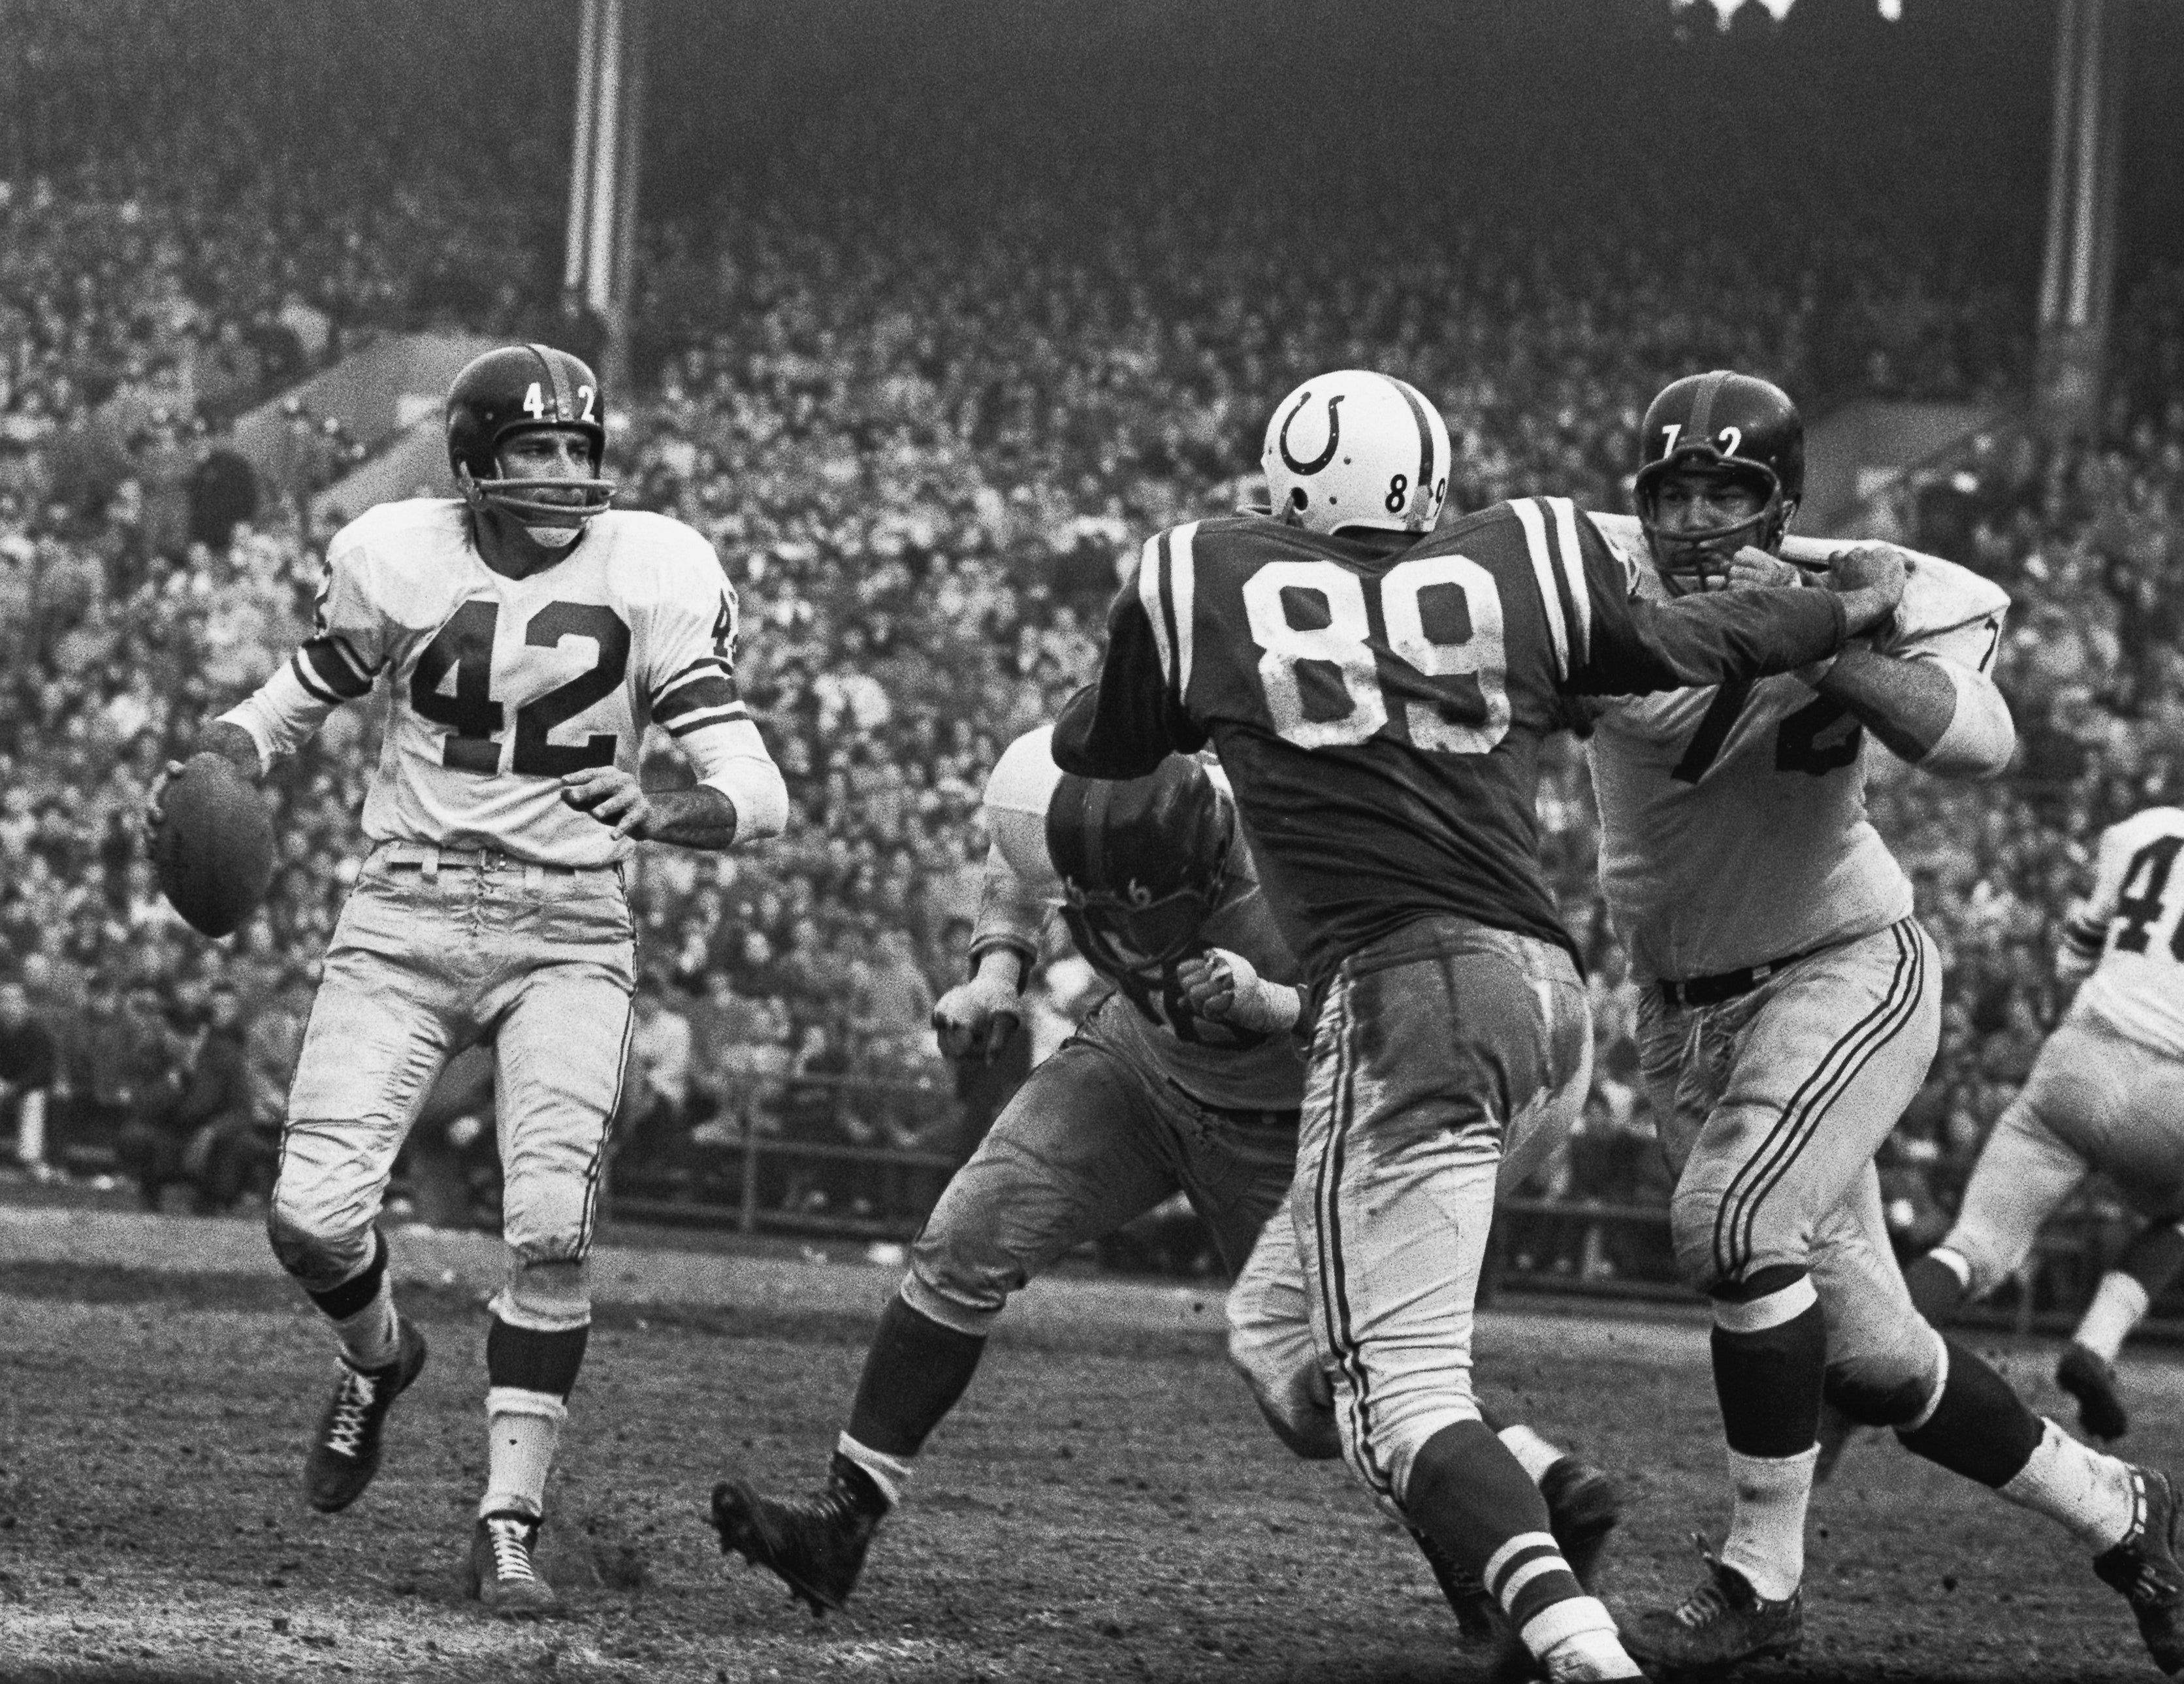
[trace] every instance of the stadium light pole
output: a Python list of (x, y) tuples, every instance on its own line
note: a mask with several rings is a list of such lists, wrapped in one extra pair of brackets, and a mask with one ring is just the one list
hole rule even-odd
[(2035, 423), (2051, 435), (2088, 432), (2099, 427), (2104, 363), (2114, 286), (2120, 129), (2115, 12), (2108, 0), (2061, 0), (2057, 39), (2048, 205), (2040, 296), (2034, 399)]
[(610, 391), (625, 390), (630, 360), (630, 326), (649, 0), (582, 0), (578, 44), (577, 82), (562, 290), (565, 311), (584, 318), (588, 330), (571, 349), (599, 360), (602, 380)]

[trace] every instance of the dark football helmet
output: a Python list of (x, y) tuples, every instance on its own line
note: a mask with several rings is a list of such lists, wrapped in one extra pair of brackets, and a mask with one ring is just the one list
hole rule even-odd
[(1065, 918), (1086, 956), (1128, 971), (1165, 966), (1189, 951), (1223, 895), (1235, 817), (1201, 764), (1173, 755), (1150, 776), (1128, 781), (1096, 780), (1064, 774), (1050, 800), (1045, 824), (1049, 856), (1063, 884)]
[[(606, 444), (604, 397), (590, 367), (573, 355), (543, 344), (497, 349), (474, 360), (457, 376), (449, 392), (446, 415), (449, 460), (463, 496), (474, 509), (497, 507), (527, 525), (566, 526), (573, 515), (578, 526), (609, 507), (616, 488), (600, 476)], [(586, 481), (504, 477), (499, 454), (504, 441), (522, 432), (551, 427), (577, 430), (588, 441), (593, 477)], [(541, 499), (538, 491), (573, 488), (583, 494), (574, 505)]]
[[(1746, 544), (1772, 551), (1778, 546), (1802, 497), (1804, 478), (1804, 428), (1797, 408), (1780, 388), (1763, 379), (1725, 370), (1680, 378), (1663, 390), (1650, 404), (1641, 426), (1640, 460), (1635, 487), (1636, 510), (1659, 569), (1674, 583), (1698, 587), (1725, 572), (1730, 560)], [(1758, 512), (1748, 519), (1708, 530), (1668, 533), (1657, 523), (1657, 498), (1660, 483), (1671, 471), (1685, 468), (1713, 469), (1747, 477), (1764, 499)]]

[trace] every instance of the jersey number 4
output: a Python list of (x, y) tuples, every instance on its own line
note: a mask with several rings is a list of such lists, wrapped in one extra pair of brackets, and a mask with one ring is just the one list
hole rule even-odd
[[(610, 694), (624, 681), (631, 643), (630, 627), (611, 609), (601, 605), (554, 602), (538, 611), (524, 630), (526, 645), (552, 649), (570, 637), (590, 639), (598, 651), (593, 667), (517, 709), (511, 772), (556, 778), (577, 771), (613, 764), (618, 745), (615, 733), (597, 733), (574, 745), (550, 742), (551, 732)], [(450, 769), (482, 774), (499, 772), (506, 709), (492, 696), (492, 662), (499, 611), (496, 603), (474, 599), (463, 604), (419, 655), (410, 684), (410, 705), (421, 717), (448, 728), (442, 764)]]
[(1401, 561), (1376, 583), (1385, 653), (1370, 643), (1373, 616), (1367, 580), (1329, 560), (1273, 562), (1247, 579), (1241, 592), (1251, 637), (1262, 653), (1257, 670), (1273, 727), (1281, 738), (1306, 750), (1360, 744), (1390, 726), (1391, 714), (1380, 665), (1390, 657), (1407, 672), (1392, 675), (1403, 690), (1430, 695), (1431, 700), (1402, 700), (1396, 715), (1401, 736), (1418, 749), (1458, 754), (1486, 753), (1502, 739), (1510, 727), (1502, 605), (1492, 575), (1468, 558), (1455, 555)]
[[(2119, 889), (2114, 917), (2113, 950), (2142, 954), (2149, 948), (2149, 928), (2163, 919), (2167, 888), (2177, 855), (2184, 847), (2184, 836), (2160, 836), (2138, 850), (2130, 862)], [(2172, 956), (2184, 962), (2184, 918), (2179, 918), (2168, 942)]]

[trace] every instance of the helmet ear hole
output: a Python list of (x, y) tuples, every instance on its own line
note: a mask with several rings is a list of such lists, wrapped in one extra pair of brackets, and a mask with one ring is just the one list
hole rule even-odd
[(1301, 486), (1292, 488), (1290, 501), (1291, 508), (1301, 512), (1310, 505), (1309, 493)]

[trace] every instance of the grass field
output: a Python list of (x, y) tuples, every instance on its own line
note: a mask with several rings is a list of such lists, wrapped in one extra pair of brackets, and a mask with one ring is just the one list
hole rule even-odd
[[(395, 1414), (387, 1464), (373, 1492), (343, 1516), (313, 1515), (299, 1499), (301, 1445), (332, 1373), (324, 1336), (282, 1281), (215, 1280), (16, 1264), (0, 1277), (0, 1679), (270, 1681), (276, 1679), (804, 1680), (1455, 1681), (1484, 1676), (1484, 1662), (1461, 1655), (1424, 1564), (1336, 1467), (1295, 1465), (1273, 1444), (1209, 1336), (998, 1337), (969, 1398), (928, 1449), (905, 1510), (885, 1529), (851, 1609), (816, 1623), (770, 1578), (722, 1563), (702, 1514), (710, 1482), (732, 1462), (777, 1486), (809, 1484), (822, 1467), (860, 1362), (866, 1324), (850, 1317), (603, 1314), (552, 1495), (547, 1565), (573, 1595), (571, 1616), (541, 1626), (494, 1625), (460, 1598), (456, 1572), (482, 1472), (482, 1312), (466, 1296), (407, 1294), (434, 1344), (432, 1365)], [(1877, 1440), (1860, 1444), (1814, 1506), (1807, 1653), (1795, 1665), (1751, 1670), (1756, 1679), (2122, 1679), (2153, 1677), (2122, 1607), (2059, 1533)], [(1494, 1318), (1481, 1342), (1490, 1391), (1627, 1475), (1635, 1501), (1608, 1575), (1612, 1601), (1680, 1593), (1694, 1578), (1688, 1532), (1726, 1518), (1703, 1347), (1690, 1326), (1533, 1319)], [(2137, 1369), (2138, 1453), (2176, 1458), (2184, 1430), (2173, 1370)], [(2043, 1408), (2061, 1409), (2038, 1352), (2008, 1364)]]

